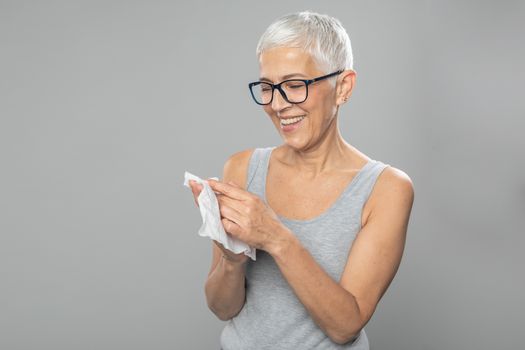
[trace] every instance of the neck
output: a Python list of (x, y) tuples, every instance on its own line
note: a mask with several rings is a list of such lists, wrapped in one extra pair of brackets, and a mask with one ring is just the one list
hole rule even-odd
[(314, 178), (318, 176), (338, 169), (347, 168), (354, 156), (358, 151), (343, 139), (338, 127), (338, 119), (336, 115), (325, 132), (315, 144), (301, 149), (295, 149), (286, 145), (283, 151), (282, 161), (301, 172), (305, 177)]

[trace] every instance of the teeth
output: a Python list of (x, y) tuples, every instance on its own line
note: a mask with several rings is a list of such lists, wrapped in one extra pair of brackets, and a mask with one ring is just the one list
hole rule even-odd
[(281, 125), (287, 125), (295, 123), (303, 119), (306, 116), (298, 116), (300, 117), (296, 117), (288, 119), (280, 119)]

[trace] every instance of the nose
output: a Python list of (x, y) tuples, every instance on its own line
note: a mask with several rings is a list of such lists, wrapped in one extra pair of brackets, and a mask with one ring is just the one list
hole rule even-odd
[(273, 110), (275, 111), (279, 111), (287, 107), (291, 106), (291, 103), (290, 103), (284, 98), (283, 94), (279, 89), (275, 88), (273, 92), (273, 97), (271, 105)]

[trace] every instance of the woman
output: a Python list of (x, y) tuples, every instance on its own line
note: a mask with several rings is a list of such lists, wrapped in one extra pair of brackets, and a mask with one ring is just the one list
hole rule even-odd
[[(257, 260), (253, 261), (243, 254), (235, 254), (213, 240), (213, 258), (205, 289), (208, 306), (220, 319), (228, 322), (222, 332), (220, 340), (222, 349), (370, 349), (364, 328), (396, 273), (401, 260), (414, 194), (411, 180), (403, 171), (368, 157), (343, 139), (338, 127), (338, 109), (349, 99), (355, 84), (350, 39), (339, 21), (332, 17), (306, 11), (285, 16), (270, 25), (259, 41), (257, 49), (261, 79), (249, 84), (253, 99), (267, 113), (283, 140), (281, 146), (250, 149), (233, 154), (224, 165), (222, 181), (207, 180), (217, 195), (223, 226), (228, 233), (257, 249)], [(202, 187), (192, 183), (195, 201)]]

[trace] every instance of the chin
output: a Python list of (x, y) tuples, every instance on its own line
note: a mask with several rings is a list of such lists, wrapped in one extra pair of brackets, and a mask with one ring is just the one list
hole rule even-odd
[(288, 147), (295, 150), (303, 150), (306, 145), (305, 143), (300, 140), (299, 140), (292, 138), (287, 138), (283, 136), (282, 139), (284, 144)]

